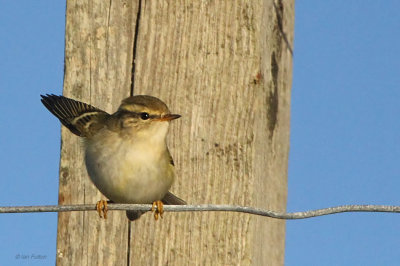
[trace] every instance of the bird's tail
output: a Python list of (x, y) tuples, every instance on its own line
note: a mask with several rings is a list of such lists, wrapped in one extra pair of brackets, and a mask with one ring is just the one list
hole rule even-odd
[[(185, 201), (171, 193), (172, 192), (167, 192), (167, 193), (162, 200), (163, 204), (168, 205), (186, 205), (187, 203)], [(145, 213), (147, 211), (126, 211), (126, 215), (129, 220), (132, 221), (139, 219), (141, 215)]]

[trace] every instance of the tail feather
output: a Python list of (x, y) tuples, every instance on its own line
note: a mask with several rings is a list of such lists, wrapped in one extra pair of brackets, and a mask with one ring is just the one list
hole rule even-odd
[(187, 203), (185, 201), (168, 191), (167, 193), (162, 200), (162, 202), (166, 205), (186, 205)]
[[(172, 192), (167, 192), (167, 193), (162, 200), (162, 202), (166, 205), (186, 205), (187, 203), (185, 201), (171, 193)], [(126, 211), (126, 215), (129, 220), (132, 221), (139, 219), (141, 215), (142, 215), (147, 211)]]

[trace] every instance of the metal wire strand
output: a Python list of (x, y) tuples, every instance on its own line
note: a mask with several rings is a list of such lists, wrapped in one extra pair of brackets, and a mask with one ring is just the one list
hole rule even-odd
[[(294, 212), (290, 213), (267, 210), (252, 207), (229, 205), (224, 205), (204, 204), (202, 205), (164, 205), (164, 211), (177, 212), (202, 211), (214, 211), (237, 212), (245, 213), (262, 216), (273, 218), (290, 220), (295, 219), (302, 219), (347, 212), (375, 212), (400, 213), (400, 206), (378, 205), (346, 205), (326, 208), (300, 212)], [(56, 212), (79, 211), (92, 211), (96, 210), (96, 205), (49, 205), (47, 206), (20, 206), (0, 207), (0, 213), (21, 213), (44, 212)], [(135, 210), (150, 211), (152, 206), (148, 204), (108, 204), (108, 210)]]

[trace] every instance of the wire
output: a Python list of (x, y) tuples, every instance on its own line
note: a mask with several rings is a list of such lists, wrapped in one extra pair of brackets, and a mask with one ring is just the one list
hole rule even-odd
[[(294, 212), (290, 213), (267, 210), (252, 207), (229, 205), (224, 205), (205, 204), (201, 205), (164, 205), (164, 211), (177, 212), (202, 211), (216, 211), (239, 212), (268, 217), (272, 218), (289, 220), (296, 219), (302, 219), (346, 212), (377, 212), (400, 213), (400, 206), (376, 205), (346, 205), (313, 210), (301, 212)], [(59, 205), (37, 206), (22, 206), (0, 207), (0, 213), (21, 213), (44, 212), (56, 212), (79, 211), (95, 211), (97, 206), (92, 204), (88, 205), (81, 205)], [(150, 211), (152, 206), (149, 204), (114, 204), (110, 203), (108, 206), (108, 210), (133, 210)]]

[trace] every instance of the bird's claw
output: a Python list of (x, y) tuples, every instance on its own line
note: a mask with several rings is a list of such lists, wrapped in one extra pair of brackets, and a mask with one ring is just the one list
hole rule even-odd
[(162, 219), (163, 217), (163, 205), (162, 201), (158, 200), (158, 201), (153, 202), (151, 210), (152, 210), (153, 213), (154, 211), (154, 216), (155, 220), (158, 220), (159, 215)]
[(107, 218), (108, 204), (106, 200), (99, 200), (96, 205), (96, 208), (100, 218), (108, 219)]

